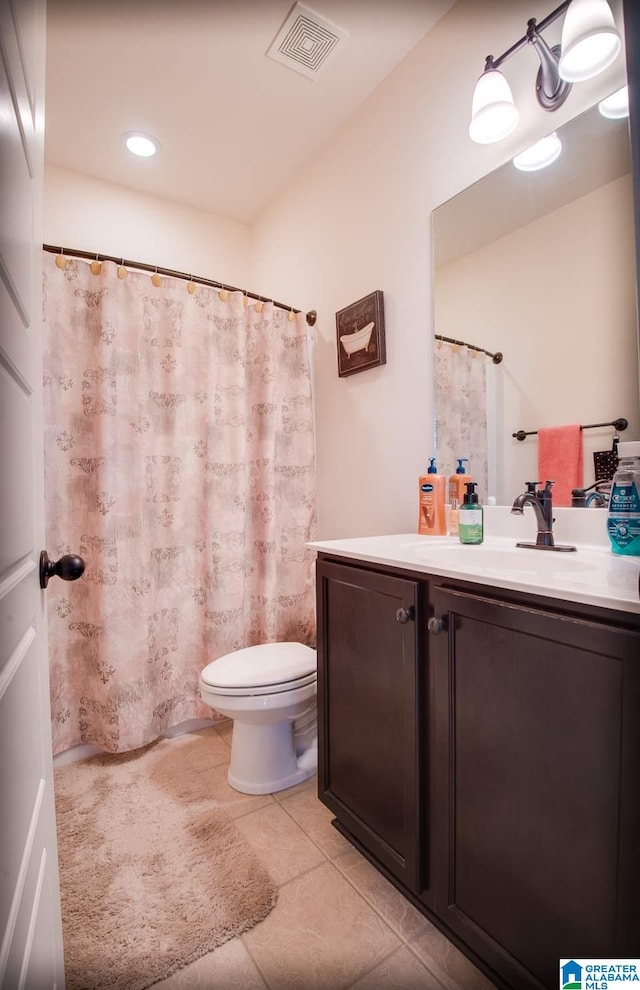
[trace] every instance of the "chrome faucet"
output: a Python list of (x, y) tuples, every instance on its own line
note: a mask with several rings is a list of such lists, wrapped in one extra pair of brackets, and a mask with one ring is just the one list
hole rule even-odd
[(539, 482), (527, 482), (527, 491), (517, 496), (514, 500), (511, 511), (513, 514), (523, 515), (525, 505), (531, 505), (535, 511), (538, 531), (535, 543), (523, 542), (516, 543), (518, 547), (563, 551), (574, 551), (576, 547), (565, 545), (556, 545), (552, 530), (553, 526), (552, 489), (554, 482), (547, 479), (544, 488), (538, 489)]

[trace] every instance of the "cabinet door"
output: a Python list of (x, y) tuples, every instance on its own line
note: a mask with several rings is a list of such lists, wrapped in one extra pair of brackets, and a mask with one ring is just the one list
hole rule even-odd
[(438, 915), (515, 988), (558, 987), (558, 958), (633, 956), (638, 948), (637, 883), (639, 737), (637, 727), (639, 634), (453, 591), (436, 589), (432, 597), (437, 616), (446, 620), (448, 630), (429, 640), (435, 680), (435, 764), (437, 805), (435, 894)]
[(348, 566), (320, 561), (317, 566), (318, 637), (319, 797), (338, 819), (373, 856), (411, 889), (417, 889), (418, 875), (417, 848), (418, 807), (416, 761), (417, 739), (417, 648), (416, 615), (419, 583)]

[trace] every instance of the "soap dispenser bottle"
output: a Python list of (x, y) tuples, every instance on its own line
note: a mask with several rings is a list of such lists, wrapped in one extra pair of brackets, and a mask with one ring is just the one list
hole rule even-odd
[(462, 544), (481, 544), (483, 540), (483, 509), (479, 503), (475, 482), (465, 482), (466, 490), (463, 503), (459, 511), (459, 539)]
[(468, 463), (468, 458), (457, 458), (457, 467), (455, 472), (449, 476), (449, 481), (448, 485), (449, 491), (449, 503), (453, 506), (455, 498), (459, 507), (464, 500), (465, 492), (465, 483), (473, 481), (473, 477), (465, 472), (464, 463)]
[(445, 489), (446, 477), (437, 473), (435, 458), (431, 458), (427, 473), (419, 477), (419, 508), (418, 533), (422, 535), (446, 535)]

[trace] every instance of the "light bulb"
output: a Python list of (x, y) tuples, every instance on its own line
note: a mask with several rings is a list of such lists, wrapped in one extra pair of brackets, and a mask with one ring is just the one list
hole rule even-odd
[(513, 161), (514, 166), (522, 171), (535, 171), (547, 167), (559, 157), (562, 149), (562, 145), (557, 133), (553, 133), (540, 140), (515, 157)]
[(500, 71), (495, 69), (488, 69), (478, 79), (474, 92), (472, 106), (472, 118), (469, 128), (469, 135), (473, 141), (483, 144), (499, 141), (512, 132), (519, 122), (519, 113), (513, 101), (513, 97), (507, 81)]
[(629, 96), (628, 85), (626, 85), (599, 103), (599, 111), (604, 117), (612, 119), (621, 119), (629, 116)]
[(578, 82), (594, 77), (609, 66), (616, 58), (621, 48), (621, 38), (615, 26), (613, 15), (607, 0), (573, 0), (566, 12), (562, 31), (561, 52), (558, 69), (561, 78), (569, 82)]

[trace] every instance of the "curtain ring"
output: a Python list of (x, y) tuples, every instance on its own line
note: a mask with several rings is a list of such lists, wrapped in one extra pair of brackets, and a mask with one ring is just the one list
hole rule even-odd
[(126, 279), (127, 275), (127, 270), (124, 266), (124, 260), (125, 259), (121, 258), (121, 263), (117, 270), (117, 277), (122, 280), (122, 279)]
[(193, 281), (193, 279), (192, 275), (190, 275), (190, 279), (187, 285), (187, 292), (191, 295), (195, 294), (196, 289), (196, 285)]
[(296, 318), (296, 316), (292, 308), (291, 308), (288, 314), (287, 318), (289, 322), (294, 322)]
[(97, 252), (95, 259), (90, 264), (90, 269), (93, 274), (96, 275), (100, 274), (102, 266), (101, 262), (99, 260)]
[(262, 313), (264, 306), (264, 304), (262, 300), (257, 300), (254, 305), (254, 309), (257, 314)]
[(247, 289), (243, 290), (243, 305), (244, 307), (248, 307), (250, 305), (250, 301), (248, 296), (247, 293)]
[(152, 284), (156, 287), (160, 287), (162, 283), (161, 275), (159, 275), (156, 266), (154, 273), (151, 277)]
[(222, 302), (226, 302), (228, 298), (228, 293), (224, 286), (224, 284), (222, 284), (222, 286), (218, 294), (219, 298)]
[(67, 260), (64, 256), (64, 252), (61, 246), (60, 254), (56, 256), (55, 263), (58, 268), (62, 270), (66, 268), (67, 264)]

